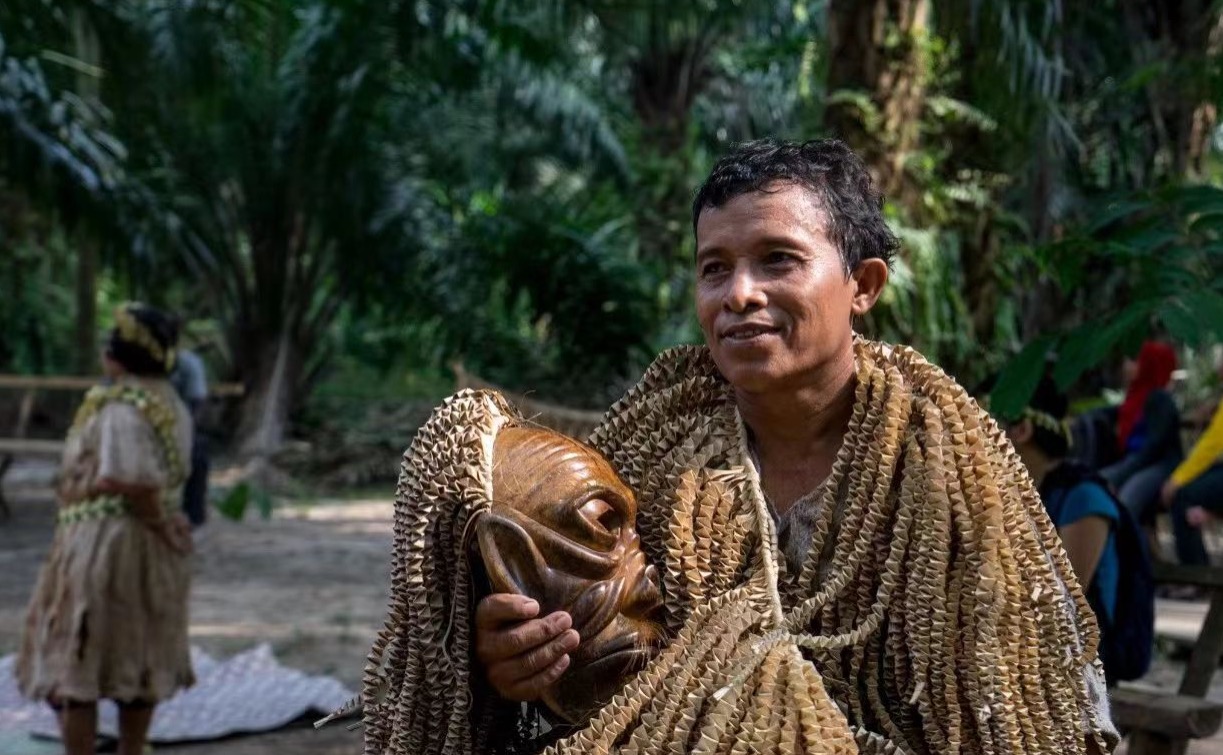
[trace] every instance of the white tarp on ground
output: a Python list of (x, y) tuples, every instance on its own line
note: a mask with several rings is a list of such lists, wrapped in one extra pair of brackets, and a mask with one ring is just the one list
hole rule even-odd
[[(262, 732), (277, 729), (307, 714), (322, 716), (340, 707), (354, 695), (337, 680), (323, 676), (311, 676), (278, 664), (269, 644), (262, 644), (220, 662), (193, 646), (191, 652), (198, 683), (158, 706), (150, 729), (150, 742), (162, 743), (210, 740), (235, 734)], [(46, 736), (58, 736), (54, 715), (45, 704), (27, 700), (20, 695), (14, 675), (15, 656), (0, 657), (0, 732), (26, 732)], [(113, 703), (106, 701), (100, 705), (99, 735), (117, 737), (117, 710)]]

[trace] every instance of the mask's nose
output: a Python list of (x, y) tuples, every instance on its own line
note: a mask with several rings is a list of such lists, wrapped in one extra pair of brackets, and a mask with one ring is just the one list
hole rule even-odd
[(656, 612), (662, 608), (662, 602), (657, 571), (654, 566), (646, 563), (644, 553), (638, 550), (632, 558), (632, 572), (636, 575), (631, 580), (629, 589), (622, 607), (622, 613), (631, 618), (653, 620)]

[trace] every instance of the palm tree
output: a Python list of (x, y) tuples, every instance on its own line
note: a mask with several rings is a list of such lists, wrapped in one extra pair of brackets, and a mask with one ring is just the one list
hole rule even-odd
[[(541, 154), (562, 163), (604, 165), (623, 178), (624, 151), (598, 108), (573, 85), (525, 55), (508, 28), (449, 3), (298, 3), (291, 0), (249, 0), (211, 5), (185, 5), (167, 0), (126, 14), (149, 54), (127, 66), (125, 135), (149, 148), (134, 158), (175, 210), (180, 226), (149, 236), (166, 245), (179, 270), (199, 281), (208, 298), (205, 309), (226, 324), (234, 372), (249, 388), (238, 425), (240, 449), (251, 458), (274, 454), (287, 430), (288, 416), (330, 354), (329, 330), (343, 307), (358, 311), (377, 302), (379, 312), (417, 318), (489, 304), (488, 295), (463, 297), (464, 286), (449, 286), (447, 307), (431, 306), (437, 297), (422, 283), (464, 268), (466, 256), (487, 253), (455, 243), (456, 219), (470, 186), (496, 187)], [(443, 327), (462, 332), (463, 318), (447, 317)], [(525, 276), (512, 282), (513, 293), (538, 281)], [(548, 143), (542, 134), (559, 132), (567, 138)]]
[(148, 53), (127, 63), (125, 88), (115, 94), (116, 108), (123, 108), (122, 133), (145, 148), (132, 159), (172, 204), (182, 224), (157, 238), (178, 261), (177, 269), (195, 278), (206, 297), (205, 309), (225, 323), (234, 372), (249, 387), (238, 429), (242, 450), (252, 457), (275, 453), (286, 433), (288, 414), (301, 394), (312, 365), (325, 354), (325, 335), (349, 292), (395, 284), (411, 251), (387, 254), (380, 228), (373, 223), (393, 181), (380, 154), (388, 123), (386, 103), (390, 34), (379, 32), (380, 10), (373, 4), (329, 5), (270, 0), (211, 4), (151, 3), (129, 8), (125, 17)]
[[(53, 4), (28, 0), (7, 4), (0, 12), (0, 140), (6, 146), (0, 157), (0, 191), (14, 194), (12, 208), (26, 207), (25, 212), (45, 211), (73, 230), (77, 256), (75, 367), (82, 374), (93, 371), (96, 362), (96, 279), (100, 236), (123, 225), (135, 206), (140, 205), (145, 194), (125, 169), (126, 150), (112, 132), (111, 118), (98, 98), (97, 46), (88, 8), (82, 3)], [(13, 322), (24, 320), (30, 313), (14, 312)], [(49, 76), (44, 64), (55, 66), (58, 76)], [(19, 239), (7, 238), (5, 244), (15, 244)]]

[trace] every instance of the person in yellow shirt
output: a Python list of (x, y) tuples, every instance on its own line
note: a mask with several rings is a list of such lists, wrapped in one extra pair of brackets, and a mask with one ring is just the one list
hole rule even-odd
[[(1203, 542), (1200, 527), (1215, 517), (1223, 516), (1223, 402), (1220, 402), (1207, 429), (1200, 437), (1189, 454), (1163, 486), (1161, 497), (1164, 506), (1170, 507), (1178, 561), (1188, 565), (1208, 565), (1210, 561)], [(1223, 379), (1223, 361), (1218, 368)]]

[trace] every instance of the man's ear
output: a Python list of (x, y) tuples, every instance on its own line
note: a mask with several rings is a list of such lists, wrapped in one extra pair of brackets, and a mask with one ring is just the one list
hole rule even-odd
[(851, 309), (854, 316), (864, 316), (872, 309), (881, 294), (888, 279), (889, 271), (887, 264), (883, 259), (871, 258), (861, 262), (850, 276), (855, 286)]

